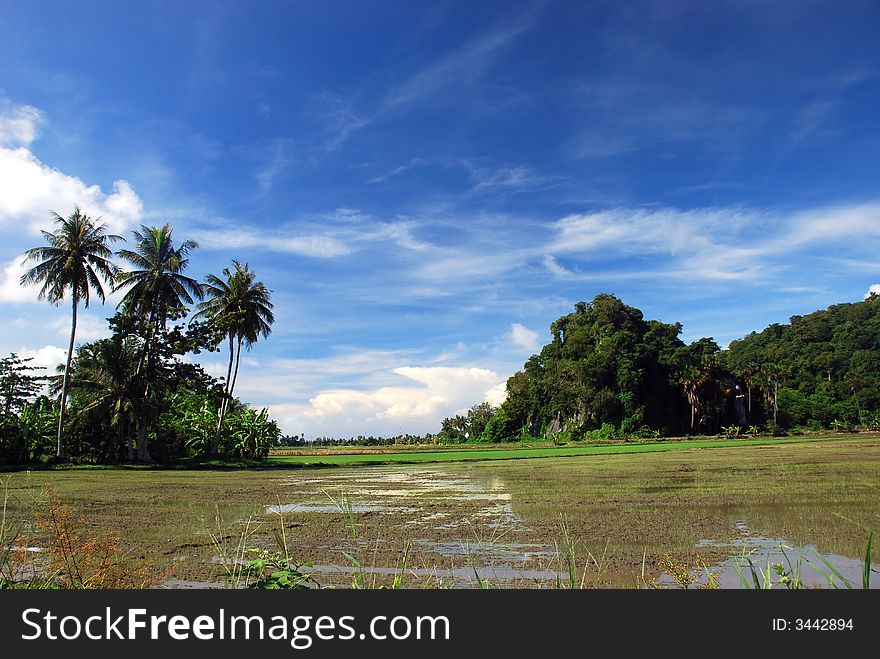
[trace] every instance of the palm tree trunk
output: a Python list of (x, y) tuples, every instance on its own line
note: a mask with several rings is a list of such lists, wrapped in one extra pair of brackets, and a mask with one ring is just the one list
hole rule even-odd
[(239, 369), (239, 364), (242, 345), (242, 339), (240, 336), (237, 344), (236, 357), (234, 371), (232, 382), (229, 392), (230, 399), (232, 397), (232, 393), (235, 387), (237, 376)]
[(150, 361), (149, 350), (155, 336), (155, 329), (156, 315), (155, 310), (151, 310), (148, 320), (148, 332), (143, 345), (135, 376), (144, 379), (143, 398), (143, 408), (139, 416), (137, 443), (136, 447), (137, 461), (151, 464), (152, 460), (149, 452), (147, 439), (148, 421), (149, 412), (148, 408), (149, 384), (147, 377)]
[(137, 452), (137, 458), (138, 462), (151, 463), (152, 459), (148, 449), (147, 436), (147, 426), (148, 414), (145, 408), (141, 416), (140, 423), (138, 429)]
[[(240, 360), (240, 356), (242, 344), (242, 339), (239, 337), (236, 348), (234, 370), (232, 375), (232, 379), (230, 383), (222, 404), (220, 416), (218, 420), (218, 428), (216, 441), (219, 443), (220, 431), (226, 415), (233, 399), (233, 392), (237, 378)], [(232, 353), (229, 355), (231, 360)]]
[(773, 408), (774, 414), (773, 418), (774, 422), (774, 427), (777, 423), (778, 401), (778, 378), (774, 383), (774, 395)]
[(77, 323), (78, 300), (75, 293), (72, 296), (72, 321), (70, 338), (62, 384), (60, 399), (60, 409), (57, 435), (56, 458), (59, 460), (66, 460), (66, 454), (63, 437), (63, 426), (66, 407), (67, 392), (70, 378), (70, 367), (74, 348), (76, 327)]
[(215, 436), (210, 452), (212, 455), (216, 455), (219, 449), (220, 437), (229, 397), (231, 393), (230, 388), (234, 352), (233, 345), (233, 337), (230, 333), (229, 340), (229, 361), (226, 379), (224, 385), (224, 394), (220, 404), (220, 408), (218, 412), (218, 419)]

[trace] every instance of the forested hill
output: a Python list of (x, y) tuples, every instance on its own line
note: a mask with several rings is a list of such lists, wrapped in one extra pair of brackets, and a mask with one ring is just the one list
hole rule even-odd
[(724, 428), (742, 427), (743, 432), (760, 428), (771, 431), (798, 426), (842, 429), (859, 425), (875, 427), (878, 420), (880, 369), (880, 298), (873, 296), (863, 302), (837, 305), (751, 334), (723, 350), (709, 337), (687, 345), (678, 338), (683, 326), (645, 319), (641, 311), (608, 294), (598, 294), (591, 303), (579, 302), (574, 311), (551, 324), (552, 340), (507, 381), (508, 398), (498, 410), (476, 405), (468, 414), (443, 420), (443, 439), (455, 441), (478, 438), (487, 441), (515, 440), (521, 437), (562, 433), (571, 438), (675, 435), (718, 432)]
[(872, 295), (863, 302), (840, 304), (803, 316), (792, 316), (789, 324), (772, 324), (760, 333), (752, 333), (741, 340), (732, 342), (723, 356), (730, 369), (747, 383), (751, 383), (764, 390), (779, 383), (778, 406), (779, 423), (785, 426), (807, 425), (816, 428), (837, 425), (874, 425), (880, 404), (880, 297)]

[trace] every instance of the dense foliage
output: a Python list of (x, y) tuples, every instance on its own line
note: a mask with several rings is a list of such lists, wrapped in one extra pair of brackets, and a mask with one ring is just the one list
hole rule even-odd
[(443, 441), (510, 441), (529, 436), (553, 436), (573, 439), (754, 432), (762, 427), (773, 433), (793, 428), (846, 430), (861, 425), (872, 429), (880, 425), (880, 298), (873, 296), (863, 302), (837, 305), (752, 334), (722, 350), (710, 337), (685, 345), (679, 337), (681, 325), (645, 320), (641, 312), (604, 293), (590, 303), (578, 302), (574, 311), (551, 324), (552, 340), (507, 381), (508, 399), (496, 410), (484, 403), (472, 408), (467, 414), (444, 419), (441, 431)]
[(772, 420), (775, 412), (777, 423), (782, 427), (795, 427), (849, 429), (859, 425), (875, 429), (880, 422), (880, 297), (873, 295), (863, 302), (840, 304), (803, 316), (793, 316), (788, 324), (772, 324), (760, 333), (752, 333), (741, 340), (732, 342), (725, 354), (726, 362), (742, 378), (744, 385), (752, 394), (752, 407), (759, 420)]
[[(234, 261), (234, 273), (227, 269), (222, 272), (238, 296), (222, 309), (214, 301), (227, 283), (212, 274), (204, 285), (184, 274), (196, 242), (175, 243), (171, 226), (145, 227), (134, 233), (134, 249), (122, 249), (115, 254), (130, 265), (123, 271), (110, 262), (107, 242), (123, 238), (105, 235), (103, 227), (76, 209), (67, 220), (55, 214), (57, 233), (43, 232), (51, 246), (31, 249), (27, 258), (37, 262), (21, 282), (41, 284), (40, 295), (55, 304), (69, 297), (72, 305), (70, 351), (57, 376), (39, 378), (27, 362), (14, 354), (0, 360), (0, 464), (26, 464), (55, 459), (100, 463), (126, 461), (168, 463), (191, 458), (266, 459), (269, 448), (281, 438), (281, 431), (265, 410), (255, 411), (232, 396), (242, 345), (249, 349), (260, 336), (267, 337), (273, 320), (269, 292), (246, 265)], [(110, 337), (74, 347), (78, 301), (88, 304), (90, 290), (103, 301), (105, 286), (126, 292), (116, 314), (109, 321)], [(191, 361), (190, 355), (216, 350), (226, 338), (236, 346), (235, 371), (224, 380), (215, 379)], [(209, 299), (201, 308), (214, 311), (186, 321), (195, 303), (207, 294)]]

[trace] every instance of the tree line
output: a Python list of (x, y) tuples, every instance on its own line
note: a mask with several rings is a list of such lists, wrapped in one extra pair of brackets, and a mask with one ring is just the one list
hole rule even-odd
[[(46, 244), (27, 250), (24, 261), (33, 265), (21, 278), (21, 284), (39, 286), (38, 299), (70, 304), (71, 328), (66, 361), (55, 375), (39, 377), (30, 362), (14, 354), (0, 361), (0, 384), (3, 400), (0, 418), (0, 464), (25, 464), (49, 460), (168, 462), (191, 458), (265, 458), (282, 433), (265, 409), (257, 412), (233, 396), (242, 352), (270, 334), (274, 318), (270, 292), (247, 265), (233, 259), (232, 265), (200, 282), (186, 274), (191, 253), (199, 246), (192, 240), (175, 241), (171, 225), (143, 226), (132, 234), (131, 248), (110, 249), (126, 239), (106, 232), (106, 225), (75, 209), (66, 219), (53, 211), (54, 231), (41, 231)], [(103, 303), (110, 292), (124, 293), (114, 315), (109, 320), (110, 337), (76, 346), (77, 315), (81, 306), (87, 308), (97, 298)], [(229, 353), (225, 380), (214, 378), (184, 356), (224, 349)], [(127, 266), (124, 270), (113, 261), (114, 256)]]
[(571, 439), (675, 436), (703, 434), (780, 433), (793, 429), (880, 429), (880, 297), (873, 295), (863, 302), (838, 305), (752, 333), (722, 350), (712, 338), (703, 338), (686, 345), (679, 337), (683, 325), (644, 319), (643, 313), (609, 294), (599, 294), (591, 303), (579, 302), (573, 311), (550, 324), (552, 339), (507, 381), (507, 400), (497, 409), (484, 402), (461, 414), (442, 420), (441, 435), (444, 441), (516, 441), (524, 437), (554, 436)]

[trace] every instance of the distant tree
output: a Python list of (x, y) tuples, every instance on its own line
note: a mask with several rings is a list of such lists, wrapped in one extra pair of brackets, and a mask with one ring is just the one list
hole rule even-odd
[(74, 348), (78, 307), (81, 300), (87, 308), (90, 301), (90, 291), (94, 290), (103, 303), (105, 299), (103, 283), (113, 284), (119, 269), (109, 260), (112, 254), (108, 244), (123, 239), (119, 236), (106, 233), (104, 225), (87, 217), (77, 206), (66, 219), (51, 210), (57, 229), (54, 233), (46, 231), (41, 232), (49, 245), (30, 249), (25, 254), (26, 262), (39, 262), (22, 276), (20, 283), (41, 285), (38, 297), (57, 305), (69, 293), (72, 307), (71, 331), (60, 395), (60, 410), (57, 433), (56, 456), (60, 461), (66, 458), (63, 431), (71, 364)]

